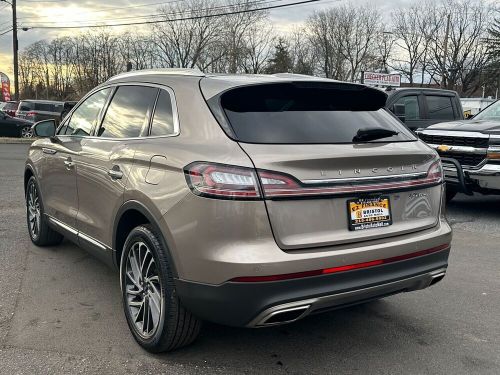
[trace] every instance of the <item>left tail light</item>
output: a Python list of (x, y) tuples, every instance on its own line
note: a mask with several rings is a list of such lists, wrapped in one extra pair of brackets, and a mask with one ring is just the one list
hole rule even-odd
[(261, 195), (256, 174), (253, 168), (230, 166), (212, 163), (195, 162), (185, 167), (184, 171), (187, 182), (192, 191), (196, 194), (202, 196), (226, 199), (260, 199)]

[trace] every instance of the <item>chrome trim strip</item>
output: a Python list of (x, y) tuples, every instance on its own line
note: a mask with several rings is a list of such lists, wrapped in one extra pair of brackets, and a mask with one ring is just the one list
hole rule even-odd
[(489, 146), (487, 150), (488, 154), (489, 152), (496, 153), (500, 153), (500, 146)]
[(435, 135), (442, 136), (454, 136), (458, 137), (475, 138), (480, 138), (487, 139), (490, 137), (488, 134), (484, 134), (479, 132), (459, 131), (438, 130), (426, 129), (425, 130), (419, 131), (416, 133), (419, 134)]
[(416, 179), (424, 177), (427, 175), (427, 172), (420, 172), (416, 173), (410, 173), (395, 175), (374, 176), (356, 177), (345, 178), (323, 179), (319, 179), (301, 180), (302, 183), (307, 184), (317, 184), (346, 183), (354, 183), (360, 181), (365, 182), (376, 181), (378, 182), (387, 180), (388, 181), (400, 180), (409, 179)]
[(108, 248), (107, 246), (103, 244), (99, 241), (81, 232), (74, 228), (47, 214), (45, 214), (49, 220), (50, 221), (54, 224), (67, 231), (73, 234), (79, 238), (84, 240), (102, 249), (103, 250), (107, 250)]
[(105, 245), (91, 237), (80, 232), (79, 231), (78, 236), (79, 238), (84, 240), (102, 249), (103, 250), (107, 250), (107, 248)]
[(48, 217), (49, 221), (63, 229), (77, 236), (78, 235), (78, 231), (72, 227), (47, 214), (45, 215)]
[(439, 147), (445, 146), (450, 148), (445, 151), (441, 151), (443, 152), (452, 153), (458, 153), (477, 154), (486, 155), (487, 148), (478, 148), (470, 146), (463, 146), (449, 145), (443, 144), (439, 145), (435, 144), (427, 143), (427, 145), (439, 151)]
[(57, 153), (57, 150), (49, 148), (43, 147), (42, 148), (42, 152), (46, 154), (50, 154), (52, 155)]

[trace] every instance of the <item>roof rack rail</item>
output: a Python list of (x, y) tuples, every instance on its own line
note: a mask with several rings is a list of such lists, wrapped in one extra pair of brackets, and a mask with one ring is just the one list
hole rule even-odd
[(154, 69), (136, 70), (118, 74), (108, 79), (108, 82), (111, 81), (122, 78), (138, 76), (147, 75), (173, 75), (190, 76), (205, 77), (204, 73), (198, 69), (184, 68), (163, 68), (159, 69)]

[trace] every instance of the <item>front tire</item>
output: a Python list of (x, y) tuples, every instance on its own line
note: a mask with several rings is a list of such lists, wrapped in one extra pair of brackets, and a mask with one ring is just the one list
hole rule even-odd
[(25, 126), (21, 128), (20, 133), (20, 137), (23, 138), (32, 138), (33, 136), (33, 131), (31, 126)]
[(39, 191), (38, 185), (34, 176), (31, 176), (28, 182), (26, 190), (26, 207), (27, 213), (26, 215), (29, 234), (32, 242), (38, 246), (46, 246), (57, 245), (61, 243), (63, 239), (62, 235), (55, 231), (48, 225), (47, 218), (44, 214), (43, 203)]
[(182, 306), (176, 292), (170, 261), (167, 255), (167, 251), (162, 244), (160, 235), (150, 225), (142, 225), (133, 229), (126, 239), (121, 259), (120, 272), (123, 306), (128, 325), (136, 341), (147, 351), (155, 353), (173, 350), (190, 344), (196, 339), (202, 323)]

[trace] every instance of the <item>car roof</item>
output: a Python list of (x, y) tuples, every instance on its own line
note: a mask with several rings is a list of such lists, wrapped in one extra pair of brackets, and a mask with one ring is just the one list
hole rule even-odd
[(403, 91), (415, 91), (439, 93), (444, 93), (452, 95), (457, 95), (456, 91), (445, 89), (437, 88), (415, 87), (400, 87), (396, 88), (391, 88), (391, 90), (386, 90), (385, 92), (390, 96)]
[(271, 83), (312, 82), (356, 86), (375, 90), (375, 88), (359, 84), (306, 75), (289, 73), (263, 74), (235, 74), (213, 73), (204, 73), (197, 69), (174, 69), (167, 68), (163, 69), (153, 69), (133, 71), (120, 74), (112, 77), (102, 85), (104, 86), (110, 83), (145, 82), (169, 85), (170, 84), (190, 84), (199, 85), (205, 98), (208, 99), (228, 89), (241, 86)]
[(64, 102), (59, 101), (45, 100), (29, 99), (25, 99), (20, 101), (23, 102), (38, 103), (49, 104), (64, 104)]

